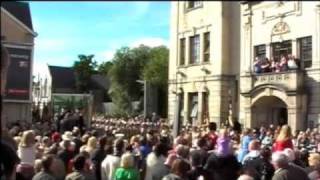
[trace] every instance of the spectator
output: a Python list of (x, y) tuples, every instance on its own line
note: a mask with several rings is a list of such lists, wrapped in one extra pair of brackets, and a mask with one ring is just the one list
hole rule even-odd
[(28, 130), (23, 133), (20, 144), (19, 143), (18, 152), (17, 150), (18, 155), (21, 160), (21, 163), (26, 164), (32, 165), (33, 166), (35, 161), (36, 155), (35, 140), (35, 136), (34, 131), (30, 130)]
[(270, 62), (268, 58), (265, 58), (261, 63), (260, 67), (261, 65), (261, 71), (262, 73), (266, 73), (270, 72), (270, 65), (271, 67)]
[(298, 66), (295, 59), (294, 58), (290, 53), (288, 56), (288, 63), (287, 61), (289, 70), (294, 70), (298, 69)]
[(65, 179), (66, 180), (93, 180), (95, 179), (93, 175), (92, 174), (87, 172), (86, 170), (86, 166), (87, 158), (85, 155), (81, 154), (78, 154), (73, 160), (73, 171), (72, 173), (67, 175)]
[(185, 161), (181, 159), (177, 159), (172, 163), (171, 173), (167, 175), (162, 179), (165, 180), (184, 180), (188, 179), (187, 174), (187, 173), (190, 169), (190, 168), (189, 164)]
[(201, 153), (201, 151), (195, 150), (193, 152), (192, 150), (190, 157), (191, 169), (192, 170), (188, 171), (188, 176), (189, 180), (197, 180), (198, 178), (207, 179), (208, 177), (208, 176), (205, 170), (204, 171), (203, 157)]
[(35, 136), (34, 131), (30, 130), (26, 131), (25, 130), (22, 136), (21, 141), (19, 145), (17, 153), (19, 157), (21, 160), (20, 164), (17, 167), (17, 172), (21, 174), (25, 179), (32, 179), (32, 178), (34, 175), (34, 165), (36, 157), (36, 155)]
[(283, 55), (281, 55), (280, 60), (280, 65), (279, 63), (280, 69), (281, 72), (289, 70), (288, 69), (288, 65), (286, 57)]
[(208, 148), (209, 150), (213, 150), (215, 148), (218, 137), (218, 135), (216, 133), (217, 126), (216, 123), (212, 122), (210, 122), (208, 127), (209, 131), (208, 136), (209, 143), (208, 144)]
[(59, 159), (60, 158), (63, 161), (66, 172), (68, 172), (68, 168), (69, 162), (74, 156), (74, 154), (72, 146), (71, 141), (66, 139), (67, 140), (62, 141), (60, 144), (60, 145), (62, 149), (62, 150), (59, 151), (57, 155)]
[(138, 170), (134, 168), (134, 159), (132, 154), (130, 153), (126, 153), (122, 155), (121, 160), (121, 167), (117, 169), (116, 170), (114, 177), (115, 180), (139, 180), (139, 172)]
[(89, 153), (91, 158), (92, 158), (93, 154), (93, 153), (97, 148), (97, 138), (93, 136), (89, 138), (86, 146), (85, 146), (83, 150)]
[(310, 154), (310, 155), (308, 159), (309, 161), (309, 165), (310, 167), (306, 169), (307, 174), (308, 172), (308, 177), (312, 180), (318, 180), (320, 177), (320, 154), (318, 153), (314, 153)]
[(153, 152), (151, 153), (147, 156), (146, 165), (146, 173), (145, 180), (153, 179), (152, 178), (152, 171), (154, 171), (157, 164), (164, 164), (164, 163), (166, 159), (166, 154), (167, 154), (166, 150), (167, 150), (165, 145), (160, 143), (160, 144), (155, 145)]
[(271, 148), (273, 143), (273, 137), (271, 129), (267, 130), (266, 134), (262, 140), (262, 147), (267, 147)]
[(95, 175), (97, 179), (97, 180), (101, 180), (101, 164), (107, 154), (106, 148), (107, 138), (108, 137), (104, 136), (99, 139), (99, 146), (93, 153), (92, 158), (93, 166), (94, 164)]
[(253, 64), (254, 66), (254, 72), (259, 74), (260, 73), (262, 72), (261, 63), (262, 63), (260, 58), (258, 57), (256, 57)]
[(287, 125), (283, 125), (281, 128), (280, 133), (277, 138), (275, 143), (274, 144), (273, 151), (282, 151), (286, 148), (290, 148), (293, 149), (292, 136), (291, 132), (291, 128)]
[(292, 179), (307, 180), (308, 178), (305, 172), (298, 170), (292, 166), (289, 165), (289, 161), (287, 156), (284, 153), (280, 152), (274, 152), (272, 156), (272, 162), (276, 170), (272, 180), (294, 180)]
[[(10, 180), (14, 180), (17, 178), (16, 173), (16, 168), (19, 163), (20, 163), (20, 159), (19, 158), (11, 146), (3, 142), (1, 138), (0, 145), (0, 153), (1, 155), (0, 164), (2, 168), (0, 170), (0, 178), (3, 179)], [(5, 156), (2, 155), (6, 154), (5, 155)]]
[(112, 180), (114, 176), (114, 174), (117, 168), (120, 167), (120, 163), (121, 157), (124, 151), (124, 141), (121, 139), (117, 139), (114, 144), (114, 147), (113, 154), (107, 155), (105, 159), (102, 161), (101, 166), (101, 178), (104, 180)]
[(238, 161), (241, 162), (242, 162), (244, 157), (249, 151), (249, 144), (252, 139), (251, 134), (251, 130), (247, 128), (245, 129), (244, 129), (241, 140), (240, 147), (238, 155)]
[(41, 160), (41, 164), (42, 168), (41, 171), (36, 174), (32, 179), (33, 180), (55, 180), (55, 178), (52, 173), (53, 169), (55, 168), (54, 163), (54, 156), (52, 155), (45, 155)]

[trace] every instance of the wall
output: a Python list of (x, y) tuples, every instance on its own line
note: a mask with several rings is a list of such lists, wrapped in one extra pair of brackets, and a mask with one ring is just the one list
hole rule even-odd
[[(235, 75), (239, 74), (240, 44), (240, 35), (238, 26), (239, 22), (239, 17), (240, 5), (236, 2), (212, 2), (204, 1), (202, 7), (196, 8), (192, 10), (187, 10), (185, 2), (172, 2), (171, 11), (170, 46), (169, 76), (168, 115), (169, 120), (173, 121), (176, 104), (176, 94), (182, 91), (184, 92), (184, 109), (183, 113), (186, 121), (189, 106), (188, 99), (188, 93), (199, 92), (198, 114), (201, 114), (201, 100), (202, 96), (200, 92), (209, 91), (209, 109), (210, 121), (220, 122), (222, 120), (227, 120), (229, 113), (229, 97), (228, 90), (232, 89), (234, 103), (236, 91), (235, 87)], [(189, 64), (189, 37), (196, 34), (200, 34), (200, 64)], [(203, 63), (203, 58), (202, 54), (204, 46), (203, 40), (203, 33), (210, 31), (210, 59), (208, 63)], [(179, 58), (179, 38), (186, 38), (186, 65), (178, 66)], [(236, 102), (233, 105), (233, 113), (236, 118), (238, 108)], [(177, 74), (178, 71), (182, 72), (184, 75)]]

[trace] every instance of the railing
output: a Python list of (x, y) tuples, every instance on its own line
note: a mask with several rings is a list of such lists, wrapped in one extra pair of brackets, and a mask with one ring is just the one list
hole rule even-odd
[(275, 72), (269, 73), (253, 74), (253, 82), (253, 88), (259, 86), (259, 85), (268, 84), (280, 85), (285, 88), (292, 91), (292, 90), (295, 91), (296, 90), (302, 85), (303, 81), (303, 73), (299, 70), (291, 70), (289, 71), (281, 72), (273, 73)]

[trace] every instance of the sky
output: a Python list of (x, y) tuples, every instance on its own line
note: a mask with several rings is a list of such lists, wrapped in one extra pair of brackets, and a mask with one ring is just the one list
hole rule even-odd
[(95, 60), (99, 63), (106, 61), (111, 60), (115, 51), (123, 46), (135, 47), (141, 44), (148, 45), (152, 47), (160, 45), (168, 45), (169, 39), (170, 2), (157, 2), (139, 1), (128, 2), (122, 1), (114, 2), (110, 1), (100, 2), (44, 2), (30, 1), (30, 7), (34, 31), (39, 34), (35, 39), (34, 62), (34, 75), (41, 74), (47, 64), (61, 66), (72, 66), (74, 61), (78, 59), (78, 54), (95, 54)]

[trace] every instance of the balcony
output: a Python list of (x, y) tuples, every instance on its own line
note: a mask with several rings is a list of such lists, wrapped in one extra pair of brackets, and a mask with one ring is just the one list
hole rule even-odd
[(241, 86), (241, 92), (244, 94), (249, 94), (256, 89), (260, 89), (260, 87), (264, 87), (271, 86), (281, 89), (287, 93), (296, 93), (300, 91), (302, 89), (303, 85), (303, 71), (299, 70), (289, 70), (291, 71), (266, 73), (257, 74), (245, 75), (241, 76), (242, 85)]

